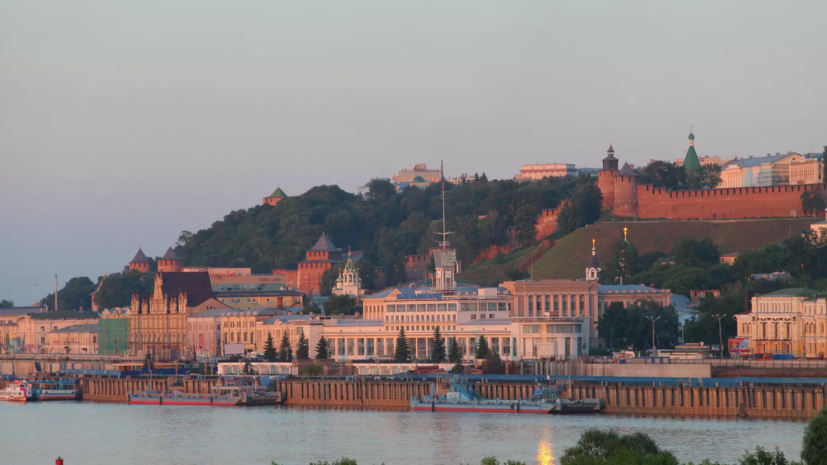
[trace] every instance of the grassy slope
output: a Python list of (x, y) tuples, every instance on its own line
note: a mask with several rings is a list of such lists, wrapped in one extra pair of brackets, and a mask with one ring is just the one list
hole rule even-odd
[[(546, 253), (534, 266), (534, 279), (551, 278), (576, 279), (582, 277), (589, 259), (592, 239), (596, 239), (599, 259), (606, 262), (609, 258), (610, 245), (623, 237), (623, 227), (629, 227), (628, 237), (641, 254), (658, 250), (669, 254), (677, 241), (685, 236), (699, 239), (709, 236), (718, 246), (722, 253), (745, 250), (759, 247), (786, 239), (789, 234), (795, 234), (808, 228), (809, 224), (822, 219), (814, 218), (751, 220), (737, 221), (662, 221), (614, 222), (598, 223), (578, 230), (561, 239), (557, 245)], [(516, 251), (505, 257), (506, 262), (498, 264), (492, 259), (465, 269), (459, 277), (460, 281), (484, 284), (498, 283), (506, 280), (505, 272), (509, 269), (518, 267), (526, 261), (534, 247)]]
[(533, 252), (537, 249), (537, 245), (520, 249), (501, 257), (502, 263), (497, 263), (496, 259), (487, 260), (468, 267), (463, 267), (463, 272), (458, 275), (458, 279), (462, 282), (474, 283), (482, 285), (494, 285), (507, 280), (506, 275), (506, 271), (512, 268), (517, 268), (528, 260)]
[(566, 278), (570, 279), (582, 277), (589, 258), (592, 238), (597, 240), (598, 258), (602, 261), (608, 260), (611, 244), (623, 238), (623, 228), (628, 226), (628, 237), (630, 242), (635, 245), (640, 254), (655, 251), (670, 253), (678, 240), (687, 237), (699, 239), (709, 236), (723, 253), (747, 250), (782, 241), (792, 234), (796, 234), (808, 228), (811, 223), (821, 220), (821, 218), (801, 218), (797, 219), (776, 219), (733, 221), (719, 221), (617, 222), (599, 223), (579, 229), (563, 239), (537, 262), (534, 270), (535, 278)]

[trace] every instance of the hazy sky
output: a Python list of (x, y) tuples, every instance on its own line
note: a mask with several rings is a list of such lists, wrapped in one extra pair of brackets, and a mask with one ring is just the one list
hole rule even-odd
[(318, 184), (336, 184), (352, 192), (372, 177), (390, 174), (421, 161), (436, 166), (444, 158), (447, 174), (486, 172), (490, 178), (512, 178), (522, 163), (561, 162), (597, 167), (611, 141), (620, 160), (640, 164), (652, 158), (671, 159), (682, 156), (690, 124), (694, 124), (699, 155), (742, 155), (819, 149), (827, 140), (827, 1), (690, 1), (354, 1), (57, 1), (3, 0), (0, 4), (0, 294), (23, 306), (50, 292), (54, 273), (59, 273), (61, 285), (72, 276), (97, 276), (122, 269), (141, 245), (147, 254), (160, 256), (181, 231), (205, 228), (231, 210), (253, 206), (279, 185), (291, 196)]

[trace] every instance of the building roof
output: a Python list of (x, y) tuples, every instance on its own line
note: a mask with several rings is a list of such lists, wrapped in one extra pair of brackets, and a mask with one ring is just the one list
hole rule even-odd
[(99, 333), (99, 327), (98, 323), (84, 323), (70, 326), (56, 330), (50, 332), (52, 333)]
[(164, 295), (175, 296), (184, 291), (187, 296), (187, 307), (194, 307), (199, 305), (209, 299), (215, 297), (212, 288), (208, 272), (165, 272), (157, 274), (162, 280), (161, 289)]
[(33, 320), (60, 320), (83, 319), (96, 319), (100, 316), (97, 312), (85, 311), (74, 311), (60, 310), (55, 312), (35, 313), (28, 314)]
[(220, 317), (222, 313), (225, 313), (233, 309), (219, 308), (212, 308), (191, 315), (187, 318), (215, 318)]
[(310, 315), (293, 315), (279, 314), (271, 317), (260, 323), (266, 325), (273, 325), (278, 321), (282, 323), (286, 323), (292, 321), (302, 321), (309, 320), (313, 317)]
[(140, 247), (138, 251), (130, 263), (149, 263), (148, 259)]
[(169, 246), (167, 250), (163, 256), (162, 259), (167, 260), (180, 260), (179, 258), (171, 246)]
[(336, 247), (332, 242), (326, 235), (324, 232), (311, 249), (311, 251), (341, 252), (341, 249)]
[(670, 291), (637, 284), (630, 285), (598, 285), (598, 294), (659, 294), (670, 292)]
[(45, 313), (49, 310), (46, 306), (29, 306), (27, 307), (10, 307), (0, 308), (0, 317), (7, 316), (24, 316), (28, 314)]
[(773, 272), (771, 273), (760, 273), (751, 275), (752, 279), (757, 280), (761, 279), (772, 280), (776, 280), (783, 279), (787, 280), (791, 279), (791, 275), (786, 272)]
[(233, 291), (223, 290), (215, 293), (215, 297), (237, 297), (258, 296), (271, 297), (294, 296), (301, 296), (303, 292), (290, 289), (283, 289), (285, 290), (249, 291)]
[(600, 264), (598, 259), (596, 255), (592, 255), (588, 264), (587, 268), (596, 268), (594, 269), (600, 268)]
[(794, 153), (786, 153), (788, 154), (772, 155), (759, 157), (743, 158), (732, 160), (725, 164), (723, 168), (732, 167), (736, 166), (742, 168), (759, 166), (766, 163), (774, 163), (790, 156), (795, 155)]
[(806, 297), (814, 296), (820, 293), (816, 291), (808, 288), (787, 288), (765, 294), (763, 294), (764, 297), (768, 296), (781, 297), (787, 296)]
[(287, 197), (283, 190), (279, 187), (277, 187), (277, 189), (267, 198), (283, 198)]
[[(700, 161), (693, 145), (690, 145), (687, 150), (685, 156), (683, 165), (686, 171), (697, 171), (701, 169)], [(694, 139), (694, 135), (690, 134), (690, 140)]]
[(617, 160), (614, 156), (614, 150), (612, 145), (610, 143), (610, 146), (608, 150), (607, 151), (607, 156), (602, 160), (604, 161)]
[(245, 314), (249, 313), (255, 316), (266, 315), (276, 315), (276, 309), (269, 307), (255, 307), (257, 308), (245, 309), (222, 309), (221, 313), (230, 316), (236, 316), (241, 314)]
[(337, 319), (330, 319), (322, 320), (325, 326), (343, 326), (352, 327), (375, 326), (384, 326), (384, 321), (380, 319), (341, 319), (335, 318)]
[(618, 177), (625, 177), (638, 176), (638, 175), (631, 167), (628, 163), (624, 163), (624, 164), (620, 171), (619, 171), (613, 176)]

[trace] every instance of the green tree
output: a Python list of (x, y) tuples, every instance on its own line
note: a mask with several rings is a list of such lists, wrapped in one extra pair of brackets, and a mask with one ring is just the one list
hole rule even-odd
[(143, 364), (143, 368), (149, 371), (153, 370), (154, 368), (154, 357), (152, 352), (148, 351), (145, 356), (144, 359)]
[(582, 434), (576, 446), (566, 449), (560, 459), (561, 465), (609, 465), (620, 464), (653, 465), (678, 465), (678, 459), (670, 452), (661, 450), (649, 436), (643, 433), (636, 433), (628, 435), (620, 435), (613, 431), (603, 431), (596, 429), (589, 429)]
[(671, 190), (679, 190), (686, 182), (686, 174), (683, 168), (666, 161), (655, 161), (645, 166), (641, 171), (639, 181), (642, 184), (652, 184), (653, 187), (664, 188)]
[(489, 374), (496, 374), (500, 373), (502, 365), (502, 361), (500, 356), (494, 349), (489, 349), (485, 358), (483, 365), (483, 369), (484, 373)]
[(7, 300), (3, 299), (5, 300), (0, 300), (0, 308), (5, 308), (14, 307), (14, 302), (11, 300)]
[(808, 465), (823, 465), (827, 464), (827, 409), (822, 409), (815, 417), (810, 420), (805, 430), (801, 455), (802, 461)]
[(515, 230), (515, 237), (518, 242), (524, 246), (534, 243), (536, 234), (536, 222), (541, 210), (537, 204), (527, 204), (521, 206), (517, 211), (514, 222)]
[(621, 239), (613, 244), (610, 249), (611, 253), (611, 258), (606, 262), (603, 274), (603, 281), (610, 283), (619, 283), (622, 279), (627, 285), (630, 281), (628, 279), (638, 271), (638, 252), (635, 246), (625, 239)]
[(824, 199), (820, 191), (809, 190), (802, 193), (800, 197), (802, 202), (802, 208), (805, 214), (815, 216), (824, 215), (825, 205)]
[(448, 357), (450, 362), (456, 364), (460, 364), (462, 361), (462, 354), (460, 350), (459, 344), (457, 343), (456, 338), (450, 338), (448, 345)]
[(720, 254), (717, 247), (708, 236), (699, 241), (691, 238), (684, 238), (678, 241), (673, 250), (673, 253), (676, 264), (693, 267), (697, 267), (718, 264), (720, 260)]
[(324, 370), (323, 366), (315, 363), (312, 363), (306, 367), (306, 375), (312, 377), (316, 376), (320, 376), (324, 374)]
[(269, 362), (275, 362), (278, 356), (275, 348), (273, 339), (272, 334), (268, 333), (268, 335), (265, 344), (264, 359)]
[(297, 345), (296, 354), (296, 358), (300, 360), (305, 360), (309, 359), (309, 341), (305, 337), (303, 332), (300, 328), (299, 333), (299, 337)]
[(290, 341), (288, 336), (287, 331), (285, 331), (281, 340), (278, 357), (279, 361), (284, 362), (288, 362), (292, 361), (293, 356)]
[(720, 165), (714, 164), (709, 164), (707, 165), (702, 165), (700, 170), (686, 173), (686, 180), (682, 188), (687, 190), (708, 189), (713, 189), (722, 183), (721, 174), (721, 169)]
[(312, 298), (306, 295), (302, 295), (302, 314), (306, 315), (311, 314), (315, 314), (317, 315), (322, 313), (316, 301)]
[(530, 273), (527, 271), (521, 271), (516, 268), (511, 268), (506, 271), (506, 275), (508, 280), (513, 281), (517, 281), (527, 279), (530, 277)]
[(329, 353), (329, 341), (323, 336), (321, 336), (318, 341), (316, 347), (316, 359), (321, 360), (328, 359), (330, 354)]
[(133, 294), (148, 294), (152, 292), (154, 284), (154, 275), (150, 273), (142, 273), (137, 270), (128, 270), (123, 272), (110, 274), (100, 280), (100, 286), (95, 296), (95, 304), (101, 309), (130, 306)]
[[(665, 307), (653, 301), (646, 300), (624, 309), (622, 302), (614, 302), (606, 307), (603, 315), (598, 321), (598, 334), (603, 341), (612, 347), (631, 347), (638, 350), (648, 349), (652, 347), (652, 323), (647, 317), (657, 318), (655, 325), (656, 348), (673, 348), (678, 339), (678, 317), (674, 307), (670, 306)], [(609, 339), (614, 336), (614, 343)]]
[(320, 282), (320, 288), (319, 293), (323, 296), (332, 296), (332, 290), (335, 286), (336, 281), (340, 275), (340, 270), (342, 269), (340, 265), (336, 265), (325, 271), (322, 275)]
[(402, 363), (410, 361), (410, 350), (407, 337), (406, 337), (404, 328), (400, 328), (400, 331), (396, 341), (395, 352), (395, 361), (398, 363)]
[(593, 179), (581, 178), (570, 200), (561, 209), (557, 220), (561, 230), (564, 234), (568, 234), (576, 229), (595, 222), (600, 218), (602, 206), (602, 194)]
[(331, 316), (336, 315), (353, 315), (361, 308), (357, 306), (356, 299), (349, 295), (332, 295), (324, 304), (325, 315)]
[[(87, 277), (73, 277), (58, 292), (58, 309), (65, 311), (76, 311), (83, 310), (87, 311), (91, 310), (91, 294), (96, 288), (95, 284)], [(48, 307), (49, 311), (54, 311), (54, 293), (52, 293), (41, 299), (40, 304)]]
[(489, 346), (486, 338), (481, 334), (478, 339), (477, 344), (475, 355), (475, 359), (486, 359), (488, 355), (489, 350)]
[(439, 326), (435, 326), (434, 332), (432, 340), (431, 351), (431, 361), (435, 363), (440, 363), (444, 361), (446, 355), (445, 338), (441, 335), (440, 331)]

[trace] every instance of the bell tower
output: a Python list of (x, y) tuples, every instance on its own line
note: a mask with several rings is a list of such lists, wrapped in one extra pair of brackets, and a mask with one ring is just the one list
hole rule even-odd
[(592, 255), (586, 269), (586, 281), (595, 282), (599, 280), (599, 274), (601, 270), (599, 261), (596, 256), (596, 241), (594, 238), (592, 241)]

